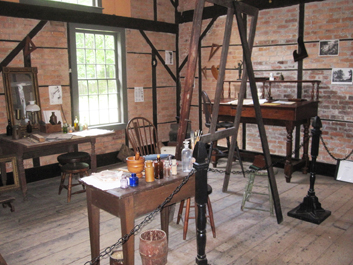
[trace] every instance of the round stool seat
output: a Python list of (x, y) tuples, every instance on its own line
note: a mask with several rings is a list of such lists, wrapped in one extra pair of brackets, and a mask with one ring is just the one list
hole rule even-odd
[(207, 193), (209, 196), (212, 192), (212, 188), (208, 183), (207, 185)]
[(71, 163), (63, 165), (61, 168), (62, 172), (74, 174), (87, 171), (89, 168), (89, 164), (83, 162), (79, 162), (77, 163), (71, 164)]
[(71, 152), (63, 154), (62, 154), (57, 157), (58, 162), (63, 165), (68, 163), (87, 162), (90, 160), (90, 154), (86, 152)]

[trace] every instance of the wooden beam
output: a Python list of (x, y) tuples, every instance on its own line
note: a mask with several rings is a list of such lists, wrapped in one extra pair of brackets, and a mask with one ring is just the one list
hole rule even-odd
[(13, 17), (34, 19), (43, 20), (59, 21), (71, 23), (81, 23), (94, 25), (111, 26), (133, 29), (176, 34), (178, 29), (178, 25), (170, 23), (141, 19), (111, 15), (72, 10), (61, 8), (56, 8), (43, 6), (15, 3), (3, 1), (0, 1), (0, 15)]
[[(47, 22), (48, 21), (40, 21), (29, 33), (11, 52), (10, 53), (0, 64), (0, 71), (2, 71), (2, 68), (7, 66), (23, 49), (25, 47), (26, 43), (27, 36), (31, 39), (44, 27)], [(1, 11), (1, 6), (0, 9)]]

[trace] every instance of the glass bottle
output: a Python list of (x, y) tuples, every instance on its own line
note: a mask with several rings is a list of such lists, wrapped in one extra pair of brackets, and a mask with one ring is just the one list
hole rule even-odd
[(50, 117), (50, 122), (52, 125), (56, 125), (57, 123), (57, 118), (54, 111), (53, 113), (52, 111), (52, 115)]
[(160, 155), (158, 153), (157, 158), (158, 159), (154, 161), (154, 175), (155, 179), (163, 179), (163, 163), (160, 159)]
[(69, 124), (65, 123), (63, 125), (63, 133), (67, 133), (68, 131), (68, 125)]
[(84, 117), (84, 121), (82, 126), (82, 130), (88, 130), (88, 125), (85, 118)]
[(6, 134), (7, 136), (11, 136), (12, 134), (12, 128), (13, 130), (11, 123), (10, 118), (8, 121), (8, 124), (6, 128)]
[(136, 173), (131, 173), (131, 177), (129, 179), (129, 186), (132, 187), (137, 187), (139, 183), (139, 179), (136, 175)]
[(145, 170), (145, 178), (146, 182), (153, 182), (155, 180), (154, 175), (154, 171), (153, 162), (152, 160), (148, 160), (144, 163), (146, 163)]
[(74, 123), (74, 129), (75, 131), (79, 131), (79, 122), (77, 116), (75, 116)]
[(32, 133), (32, 127), (30, 122), (29, 120), (26, 128), (27, 133)]
[(177, 175), (177, 160), (176, 159), (172, 159), (172, 167), (171, 171), (172, 175)]
[(190, 166), (191, 164), (192, 155), (192, 151), (189, 147), (189, 143), (186, 139), (184, 142), (184, 147), (182, 151), (182, 168), (183, 172), (190, 172), (191, 170)]

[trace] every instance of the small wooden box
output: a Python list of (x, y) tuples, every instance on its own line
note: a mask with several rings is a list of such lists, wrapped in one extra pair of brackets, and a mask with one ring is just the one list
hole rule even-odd
[(61, 124), (58, 124), (54, 125), (47, 123), (49, 124), (41, 125), (40, 126), (40, 131), (44, 133), (50, 133), (61, 132), (62, 128), (61, 130)]

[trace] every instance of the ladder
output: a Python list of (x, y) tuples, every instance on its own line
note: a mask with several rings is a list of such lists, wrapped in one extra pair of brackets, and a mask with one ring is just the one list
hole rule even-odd
[[(233, 0), (197, 0), (193, 20), (193, 24), (189, 49), (188, 61), (184, 87), (184, 93), (182, 97), (182, 104), (180, 116), (180, 125), (178, 133), (176, 153), (176, 157), (180, 159), (180, 154), (182, 143), (186, 136), (187, 121), (189, 117), (193, 86), (196, 68), (202, 22), (202, 15), (205, 3), (207, 1), (227, 8), (226, 22), (219, 67), (219, 73), (215, 93), (211, 124), (209, 133), (203, 135), (200, 140), (201, 143), (211, 143), (220, 139), (232, 136), (223, 187), (223, 192), (227, 191), (230, 175), (232, 163), (232, 159), (236, 145), (236, 141), (240, 124), (241, 112), (245, 95), (247, 79), (249, 79), (250, 88), (255, 110), (256, 118), (266, 165), (267, 165), (268, 176), (278, 225), (283, 221), (283, 217), (274, 173), (266, 134), (258, 97), (257, 90), (253, 68), (251, 60), (251, 55), (255, 36), (258, 13), (258, 9), (252, 6)], [(244, 71), (241, 84), (236, 115), (234, 119), (234, 126), (220, 131), (216, 131), (216, 127), (219, 111), (219, 107), (223, 86), (226, 64), (232, 29), (232, 23), (235, 16), (243, 50), (244, 62)], [(196, 260), (197, 264), (207, 264), (207, 260), (205, 252), (205, 237), (203, 224), (205, 217), (199, 214), (197, 224), (197, 236), (198, 254)], [(203, 183), (199, 185), (204, 187), (207, 182), (207, 173), (203, 182), (198, 181), (198, 175), (196, 173), (196, 189), (195, 200), (199, 197), (198, 192), (205, 193), (200, 187), (197, 187), (198, 183)], [(249, 31), (249, 37), (247, 40), (247, 18), (250, 17), (251, 21)], [(204, 202), (197, 202), (199, 209), (202, 209), (199, 213), (203, 213)], [(196, 158), (197, 162), (202, 160)]]

